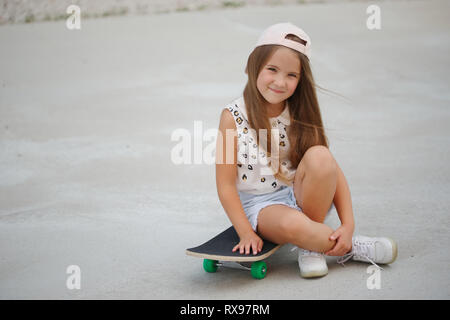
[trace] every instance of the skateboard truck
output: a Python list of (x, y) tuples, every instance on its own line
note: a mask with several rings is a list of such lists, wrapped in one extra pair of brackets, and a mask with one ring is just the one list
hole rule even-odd
[(251, 270), (251, 264), (243, 262), (222, 261), (221, 261), (219, 261), (215, 264), (219, 267), (231, 268), (249, 271)]

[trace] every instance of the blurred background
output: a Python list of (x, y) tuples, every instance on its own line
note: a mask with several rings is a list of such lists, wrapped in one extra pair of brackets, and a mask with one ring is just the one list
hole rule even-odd
[(330, 2), (341, 3), (360, 0), (245, 0), (247, 1), (239, 0), (98, 0), (94, 1), (86, 0), (2, 0), (0, 11), (0, 24), (23, 22), (27, 23), (39, 21), (53, 21), (67, 18), (66, 9), (68, 6), (73, 4), (83, 8), (81, 18), (133, 15), (160, 14), (174, 12), (197, 11), (204, 11), (221, 9), (226, 8), (236, 8), (246, 6), (259, 6), (263, 5), (276, 6), (299, 4)]

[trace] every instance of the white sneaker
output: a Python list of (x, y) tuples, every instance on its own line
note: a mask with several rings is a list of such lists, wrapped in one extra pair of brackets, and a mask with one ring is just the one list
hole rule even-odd
[(328, 273), (328, 269), (324, 255), (320, 253), (307, 250), (298, 247), (299, 251), (298, 261), (300, 270), (300, 274), (303, 278), (307, 278), (320, 277), (325, 275)]
[(376, 263), (383, 264), (389, 264), (395, 261), (397, 257), (398, 250), (397, 245), (395, 241), (389, 238), (381, 237), (376, 237), (356, 236), (352, 238), (352, 250), (348, 253), (337, 260), (338, 263), (342, 264), (351, 258), (355, 261), (369, 262), (379, 267)]

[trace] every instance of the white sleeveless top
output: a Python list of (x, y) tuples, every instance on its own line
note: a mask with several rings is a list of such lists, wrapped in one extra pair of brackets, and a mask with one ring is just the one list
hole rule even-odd
[[(275, 177), (274, 172), (268, 163), (267, 154), (264, 148), (260, 147), (256, 144), (256, 131), (250, 128), (247, 115), (244, 98), (242, 96), (226, 107), (234, 117), (237, 130), (238, 149), (237, 154), (237, 161), (238, 171), (236, 183), (238, 191), (253, 194), (260, 194), (273, 192), (277, 190), (282, 186), (288, 185)], [(287, 135), (287, 130), (290, 123), (290, 118), (289, 109), (286, 102), (284, 110), (278, 117), (268, 118), (273, 130), (278, 128), (278, 136), (273, 140), (279, 144), (279, 160), (280, 171), (284, 177), (292, 182), (297, 168), (292, 168), (291, 162), (288, 158), (290, 144)]]

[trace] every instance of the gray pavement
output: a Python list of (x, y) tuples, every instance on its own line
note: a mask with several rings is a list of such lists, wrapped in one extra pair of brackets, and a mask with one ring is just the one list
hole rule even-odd
[[(111, 299), (416, 299), (450, 299), (449, 252), (450, 133), (449, 52), (449, 1), (419, 1), (373, 2), (381, 8), (381, 30), (367, 30), (367, 2), (325, 3), (285, 6), (259, 6), (203, 12), (183, 12), (159, 15), (114, 17), (82, 21), (82, 29), (69, 31), (64, 21), (0, 26), (0, 231), (0, 299)], [(240, 95), (246, 80), (244, 69), (247, 57), (260, 32), (269, 24), (288, 20), (305, 29), (312, 38), (313, 50), (312, 67), (318, 84), (343, 96), (319, 92), (322, 113), (333, 152), (350, 185), (356, 222), (355, 234), (393, 237), (399, 244), (398, 260), (381, 272), (381, 288), (368, 290), (368, 264), (351, 262), (342, 267), (329, 257), (329, 275), (320, 279), (308, 280), (300, 277), (295, 253), (287, 245), (267, 260), (270, 270), (264, 281), (253, 280), (248, 272), (228, 268), (211, 275), (202, 271), (201, 260), (184, 255), (185, 248), (199, 244), (228, 226), (229, 222), (216, 195), (214, 165), (205, 164), (175, 165), (171, 160), (171, 151), (177, 143), (170, 139), (175, 129), (184, 128), (194, 135), (194, 121), (202, 121), (203, 131), (217, 128), (221, 108)], [(69, 290), (66, 285), (68, 265), (78, 265), (81, 271), (81, 289)], [(334, 211), (326, 223), (337, 228), (339, 221)]]

